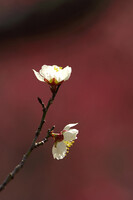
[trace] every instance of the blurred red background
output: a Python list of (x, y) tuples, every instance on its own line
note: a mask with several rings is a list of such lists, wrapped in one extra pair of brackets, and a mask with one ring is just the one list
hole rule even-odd
[(66, 124), (71, 123), (79, 122), (78, 128), (79, 132), (78, 139), (70, 150), (70, 152), (65, 159), (58, 161), (53, 159), (51, 152), (53, 141), (51, 140), (43, 146), (35, 150), (28, 159), (24, 167), (15, 178), (0, 195), (1, 200), (25, 200), (46, 199), (50, 200), (54, 199), (63, 200), (71, 199), (94, 200), (133, 200), (133, 194), (133, 96), (133, 38), (133, 14), (132, 10), (133, 4), (132, 0), (122, 1), (96, 1), (87, 0), (81, 1), (56, 1), (52, 0), (48, 1), (39, 1), (35, 0), (27, 1), (5, 0), (7, 1), (0, 1), (1, 12), (0, 17), (0, 88), (1, 96), (0, 100), (1, 110), (0, 114), (1, 128), (0, 139), (1, 143), (0, 148), (0, 156), (1, 160), (0, 173), (0, 183), (4, 180), (7, 175), (19, 162), (31, 143), (37, 128), (39, 124), (42, 112), (41, 107), (37, 101), (38, 95), (46, 103), (51, 94), (48, 85), (38, 81), (33, 74), (32, 69), (39, 70), (43, 64), (53, 65), (54, 64), (65, 67), (67, 65), (71, 66), (73, 71), (70, 80), (64, 83), (61, 87), (57, 96), (46, 117), (46, 123), (42, 131), (40, 139), (44, 137), (48, 128), (55, 124), (56, 126), (55, 130), (60, 132)]

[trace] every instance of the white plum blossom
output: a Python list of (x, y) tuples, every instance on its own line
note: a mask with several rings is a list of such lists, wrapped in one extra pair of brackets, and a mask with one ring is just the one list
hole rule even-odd
[(64, 68), (60, 67), (56, 65), (51, 65), (53, 66), (47, 65), (43, 65), (39, 72), (38, 72), (33, 69), (34, 73), (36, 77), (39, 81), (46, 82), (51, 85), (59, 85), (64, 81), (68, 80), (70, 76), (72, 71), (71, 67), (67, 66)]
[(54, 139), (54, 144), (52, 148), (52, 152), (54, 159), (55, 159), (59, 160), (64, 158), (68, 152), (70, 147), (73, 145), (75, 139), (77, 139), (77, 135), (79, 131), (76, 129), (70, 129), (73, 127), (77, 125), (79, 123), (75, 123), (73, 124), (69, 124), (65, 126), (63, 130), (59, 133), (53, 133), (51, 134)]

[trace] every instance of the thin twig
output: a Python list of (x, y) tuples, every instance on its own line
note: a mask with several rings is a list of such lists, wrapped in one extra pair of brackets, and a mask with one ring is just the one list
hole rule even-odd
[(37, 132), (36, 130), (35, 136), (32, 142), (30, 147), (27, 152), (23, 155), (22, 159), (18, 165), (12, 170), (14, 171), (11, 171), (3, 182), (0, 186), (0, 191), (2, 191), (5, 187), (14, 177), (20, 170), (24, 165), (25, 162), (33, 150), (34, 149), (42, 145), (47, 141), (50, 136), (51, 131), (54, 129), (54, 125), (51, 129), (48, 130), (47, 135), (42, 141), (37, 143), (38, 142), (36, 142), (39, 136), (42, 129), (43, 125), (45, 121), (46, 114), (50, 106), (53, 102), (56, 95), (60, 86), (61, 85), (59, 85), (56, 90), (56, 91), (52, 93), (52, 97), (49, 100), (46, 107), (44, 105), (41, 99), (39, 97), (38, 100), (40, 104), (41, 104), (43, 109), (43, 113), (40, 124), (38, 127)]
[(53, 126), (50, 130), (49, 128), (47, 135), (42, 141), (35, 143), (34, 148), (36, 148), (43, 145), (46, 141), (47, 142), (49, 137), (51, 137), (51, 132), (54, 130), (55, 126)]

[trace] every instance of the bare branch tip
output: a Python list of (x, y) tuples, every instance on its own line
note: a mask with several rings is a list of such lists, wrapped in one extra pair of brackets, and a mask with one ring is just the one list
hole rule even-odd
[(46, 108), (40, 97), (37, 97), (38, 101), (41, 105), (43, 107), (43, 111), (45, 111)]
[(42, 102), (41, 98), (37, 97), (38, 100), (41, 105), (42, 105)]

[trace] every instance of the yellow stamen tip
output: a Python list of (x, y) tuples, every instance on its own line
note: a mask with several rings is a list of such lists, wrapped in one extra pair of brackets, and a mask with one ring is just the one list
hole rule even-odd
[(61, 70), (63, 68), (61, 67), (54, 66), (54, 70), (57, 72)]

